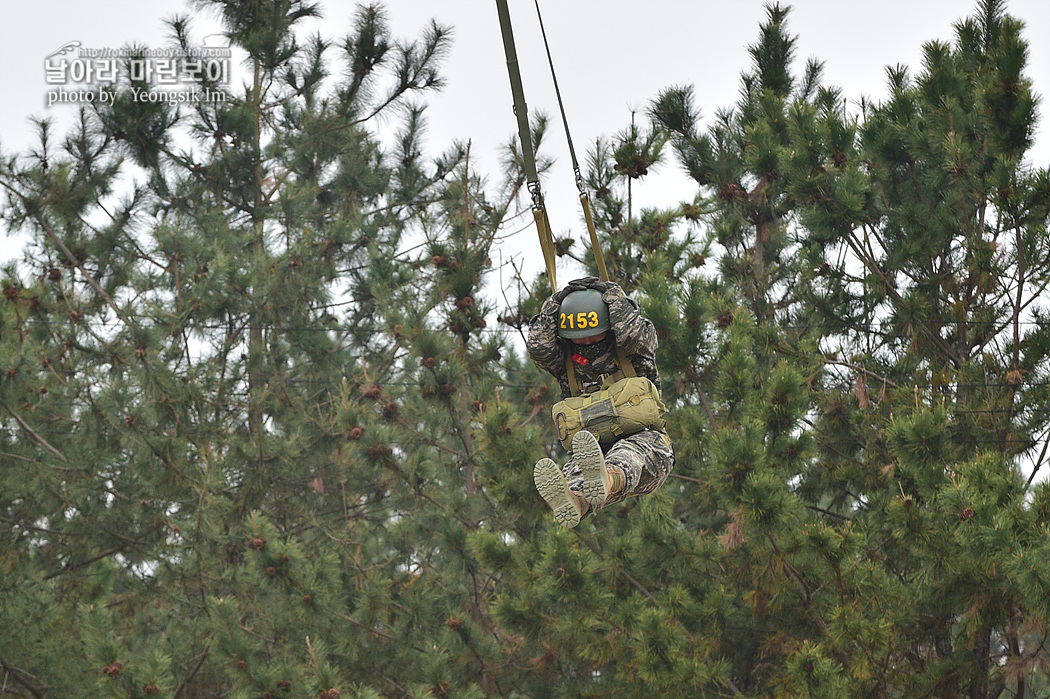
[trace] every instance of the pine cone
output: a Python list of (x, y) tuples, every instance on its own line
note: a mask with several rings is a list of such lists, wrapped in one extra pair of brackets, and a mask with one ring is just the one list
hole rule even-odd
[(393, 451), (387, 446), (383, 444), (378, 444), (369, 449), (368, 454), (373, 458), (381, 458), (387, 455)]

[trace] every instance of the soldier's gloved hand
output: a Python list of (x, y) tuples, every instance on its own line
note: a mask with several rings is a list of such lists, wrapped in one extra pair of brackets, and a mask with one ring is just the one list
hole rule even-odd
[(587, 279), (589, 288), (596, 290), (603, 294), (611, 288), (611, 287), (616, 286), (615, 283), (608, 281), (603, 281), (593, 277), (588, 277)]
[(589, 276), (569, 282), (569, 283), (553, 297), (560, 303), (569, 294), (576, 291), (591, 289), (596, 290), (604, 294), (611, 286), (615, 286), (611, 282), (601, 281), (598, 277)]
[(557, 314), (559, 310), (561, 301), (555, 295), (548, 298), (543, 304), (540, 311), (540, 315), (553, 316)]
[(604, 282), (605, 287), (601, 289), (604, 302), (609, 303), (621, 299), (627, 299), (626, 294), (619, 285), (613, 282)]
[(570, 282), (552, 297), (554, 299), (560, 304), (570, 293), (591, 288), (582, 283), (584, 280), (575, 280)]

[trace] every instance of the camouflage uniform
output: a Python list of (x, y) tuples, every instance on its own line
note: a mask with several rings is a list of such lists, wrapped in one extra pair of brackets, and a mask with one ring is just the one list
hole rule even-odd
[[(548, 299), (530, 323), (527, 347), (530, 357), (542, 368), (554, 376), (560, 385), (563, 398), (571, 397), (571, 393), (566, 367), (567, 352), (574, 364), (574, 373), (584, 394), (599, 390), (605, 377), (618, 372), (616, 344), (622, 349), (639, 375), (650, 379), (659, 390), (661, 385), (654, 355), (658, 345), (655, 329), (651, 321), (642, 316), (636, 303), (627, 297), (617, 284), (587, 278), (570, 283), (569, 287), (594, 288), (601, 291), (609, 310), (610, 330), (606, 340), (593, 349), (576, 345), (558, 336), (558, 315), (564, 291)], [(607, 499), (606, 505), (621, 501), (630, 495), (640, 495), (653, 492), (665, 481), (673, 467), (675, 459), (671, 440), (663, 430), (646, 430), (617, 440), (604, 453), (606, 465), (621, 468), (625, 476), (625, 486)], [(582, 478), (579, 468), (571, 460), (561, 468), (572, 490), (582, 492)]]

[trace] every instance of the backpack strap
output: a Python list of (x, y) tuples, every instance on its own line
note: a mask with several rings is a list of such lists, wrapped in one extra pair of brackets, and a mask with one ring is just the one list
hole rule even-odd
[(623, 375), (623, 378), (629, 378), (636, 377), (637, 373), (632, 363), (621, 346), (617, 344), (616, 349), (618, 364), (620, 371)]
[[(637, 373), (632, 363), (624, 350), (617, 344), (615, 346), (617, 358), (618, 371), (613, 374), (610, 378), (614, 381), (619, 379), (636, 377)], [(576, 375), (571, 357), (567, 352), (565, 362), (567, 379), (571, 396), (578, 396), (582, 394), (582, 387)]]
[(567, 352), (565, 362), (567, 378), (571, 396), (575, 397), (580, 396), (582, 392), (582, 388), (580, 383), (576, 376), (571, 357)]

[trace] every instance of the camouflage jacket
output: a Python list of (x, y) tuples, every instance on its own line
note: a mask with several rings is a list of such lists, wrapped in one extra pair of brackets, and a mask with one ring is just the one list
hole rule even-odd
[[(608, 282), (602, 296), (609, 309), (611, 342), (592, 360), (574, 361), (574, 372), (584, 394), (599, 390), (605, 377), (617, 372), (619, 367), (614, 343), (623, 349), (638, 375), (649, 378), (659, 390), (661, 386), (655, 358), (658, 343), (655, 329), (651, 321), (642, 316), (637, 304), (626, 296), (617, 284)], [(566, 367), (566, 359), (576, 354), (572, 343), (557, 336), (560, 301), (553, 296), (546, 300), (539, 314), (530, 321), (527, 349), (530, 356), (537, 365), (554, 376), (560, 385), (563, 399), (571, 396)]]

